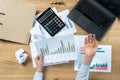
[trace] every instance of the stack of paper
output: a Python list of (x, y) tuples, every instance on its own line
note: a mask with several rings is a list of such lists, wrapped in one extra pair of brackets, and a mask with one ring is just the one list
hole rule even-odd
[[(31, 51), (33, 66), (34, 67), (36, 67), (36, 64), (34, 59), (36, 56), (37, 55), (43, 53), (45, 55), (44, 60), (44, 66), (53, 65), (57, 64), (66, 63), (70, 61), (68, 60), (75, 60), (77, 57), (75, 53), (74, 46), (74, 39), (73, 35), (76, 31), (76, 29), (73, 22), (69, 19), (67, 17), (68, 13), (69, 15), (69, 10), (65, 10), (61, 12), (58, 13), (56, 9), (57, 8), (53, 8), (54, 12), (60, 17), (65, 24), (65, 26), (58, 34), (57, 33), (53, 39), (49, 34), (36, 20), (36, 18), (41, 14), (38, 14), (35, 18), (34, 25), (32, 29), (30, 30), (31, 36), (31, 38), (32, 42), (30, 43)], [(62, 44), (60, 47), (60, 43), (61, 44), (64, 43), (64, 47)], [(69, 44), (71, 45), (68, 45)]]

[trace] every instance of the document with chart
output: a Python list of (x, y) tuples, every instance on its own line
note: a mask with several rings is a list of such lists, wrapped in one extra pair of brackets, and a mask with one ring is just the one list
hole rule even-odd
[[(93, 59), (90, 66), (90, 71), (93, 72), (111, 72), (111, 60), (112, 50), (112, 46), (110, 45), (98, 45), (98, 48), (96, 54)], [(84, 57), (84, 55), (85, 55), (83, 50), (85, 37), (88, 37), (84, 35), (78, 35), (74, 36), (75, 38), (75, 45), (76, 51), (78, 58), (79, 59), (75, 60), (74, 66), (74, 70), (78, 70), (79, 69)]]
[(99, 72), (111, 72), (111, 60), (112, 46), (110, 45), (100, 45), (99, 44), (98, 49), (95, 56), (94, 57), (92, 62), (90, 66), (90, 71)]
[(44, 63), (52, 63), (64, 61), (75, 60), (77, 59), (77, 56), (75, 52), (75, 51), (74, 36), (72, 35), (67, 35), (63, 36), (55, 37), (47, 39), (39, 40), (33, 42), (37, 51), (37, 52), (39, 55), (42, 54), (44, 55)]
[[(37, 66), (35, 59), (38, 54), (35, 47), (33, 43), (30, 43), (30, 47), (31, 51), (32, 62), (33, 68), (36, 68)], [(48, 63), (44, 63), (43, 66), (48, 66), (60, 64), (68, 63), (70, 61), (59, 61), (61, 62)]]

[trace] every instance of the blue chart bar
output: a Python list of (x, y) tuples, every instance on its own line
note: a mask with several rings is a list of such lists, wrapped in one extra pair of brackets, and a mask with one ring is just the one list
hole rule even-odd
[(69, 22), (71, 29), (73, 27), (71, 21), (70, 23), (70, 19), (68, 17), (68, 22)]
[(64, 22), (67, 29), (73, 28), (72, 22), (71, 24), (69, 17), (68, 20), (68, 25), (67, 22)]
[(67, 29), (69, 29), (69, 27), (67, 23), (65, 22), (64, 22)]
[(66, 53), (75, 52), (75, 48), (74, 44), (70, 44), (70, 42), (67, 43), (67, 45), (66, 47), (64, 43), (61, 39), (60, 43), (60, 47), (57, 48), (57, 50), (55, 50), (52, 52), (50, 52), (50, 51), (47, 44), (46, 44), (45, 48), (42, 48), (41, 47), (40, 52), (45, 55), (58, 54)]
[(99, 48), (98, 47), (97, 52), (105, 53), (106, 52), (101, 49), (103, 48)]

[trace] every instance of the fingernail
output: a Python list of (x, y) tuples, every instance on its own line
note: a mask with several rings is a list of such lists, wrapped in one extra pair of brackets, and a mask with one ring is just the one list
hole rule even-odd
[(94, 34), (92, 34), (92, 38), (94, 38)]

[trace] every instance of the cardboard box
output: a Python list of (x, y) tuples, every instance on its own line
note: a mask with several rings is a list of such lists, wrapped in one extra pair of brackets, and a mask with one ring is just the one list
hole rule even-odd
[(27, 4), (19, 0), (0, 0), (0, 39), (8, 40), (10, 41), (26, 44), (28, 44), (30, 36), (29, 30), (30, 30), (33, 24), (34, 18), (36, 12), (36, 8), (34, 6), (30, 5)]

